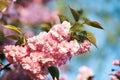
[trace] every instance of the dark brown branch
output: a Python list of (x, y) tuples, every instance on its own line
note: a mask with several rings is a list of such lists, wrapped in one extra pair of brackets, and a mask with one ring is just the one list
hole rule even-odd
[(11, 63), (10, 63), (6, 65), (2, 68), (0, 70), (1, 71), (5, 69), (11, 65)]

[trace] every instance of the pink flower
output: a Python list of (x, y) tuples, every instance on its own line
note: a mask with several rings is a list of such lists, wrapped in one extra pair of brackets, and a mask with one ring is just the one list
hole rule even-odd
[(118, 76), (120, 76), (120, 69), (117, 73)]
[(16, 46), (12, 45), (8, 45), (4, 47), (4, 52), (7, 60), (11, 63), (17, 62), (17, 61), (21, 60), (21, 58), (25, 57), (27, 55), (26, 48), (27, 47)]
[(37, 50), (37, 47), (39, 48), (40, 45), (39, 46), (36, 45), (40, 44), (41, 44), (41, 45), (45, 43), (43, 42), (45, 42), (44, 39), (46, 37), (47, 33), (46, 32), (42, 32), (38, 35), (27, 39), (28, 46), (33, 50)]
[[(58, 22), (59, 18), (58, 20), (57, 12), (53, 11), (54, 12), (51, 11), (45, 6), (40, 2), (38, 2), (38, 3), (33, 1), (31, 5), (31, 3), (28, 3), (30, 4), (26, 6), (28, 7), (24, 7), (20, 6), (17, 8), (17, 12), (20, 14), (19, 19), (22, 23), (27, 24), (34, 24), (40, 22), (44, 22), (42, 21), (46, 22), (50, 22), (55, 21), (53, 22)], [(30, 2), (32, 1), (28, 1)]]
[(118, 79), (117, 79), (116, 75), (115, 77), (116, 73), (112, 72), (110, 75), (110, 80), (120, 80)]
[(27, 70), (29, 73), (29, 75), (34, 76), (33, 79), (34, 80), (45, 80), (48, 73), (47, 68), (51, 66), (58, 66), (58, 67), (62, 65), (66, 64), (66, 63), (71, 57), (75, 55), (82, 54), (85, 52), (89, 51), (90, 46), (90, 42), (86, 40), (84, 40), (84, 42), (80, 44), (76, 41), (78, 40), (71, 40), (70, 42), (70, 33), (69, 31), (71, 26), (69, 22), (65, 21), (61, 24), (58, 24), (53, 26), (48, 33), (46, 32), (42, 32), (38, 35), (27, 39), (27, 42), (25, 46), (24, 47), (20, 46), (8, 45), (10, 46), (5, 46), (4, 52), (6, 57), (8, 61), (12, 63), (17, 62), (22, 65), (23, 69)]
[(120, 60), (114, 60), (113, 63), (114, 65), (119, 66), (120, 66)]
[(80, 48), (77, 52), (76, 55), (77, 55), (88, 52), (91, 46), (91, 44), (88, 40), (84, 40), (84, 42), (80, 44)]
[(35, 24), (41, 22), (49, 22), (54, 23), (54, 24), (59, 22), (58, 13), (56, 10), (51, 10), (45, 5), (43, 5), (49, 1), (51, 0), (26, 0), (28, 1), (24, 0), (5, 0), (11, 3), (11, 5), (9, 7), (5, 8), (2, 10), (4, 13), (0, 14), (0, 20), (1, 18), (8, 24), (9, 24), (19, 20), (22, 24)]
[[(20, 63), (21, 64), (22, 64), (23, 69), (28, 70), (34, 73), (35, 74), (40, 72), (41, 71), (41, 67), (38, 62), (33, 62), (31, 58), (29, 57), (25, 57), (25, 59), (24, 57)], [(34, 64), (34, 65), (33, 66), (33, 64)]]
[(29, 75), (27, 74), (26, 70), (22, 69), (15, 69), (17, 70), (10, 71), (5, 75), (1, 78), (0, 79), (1, 80), (34, 80), (32, 79), (31, 79)]
[(31, 30), (27, 31), (26, 31), (24, 35), (26, 38), (29, 38), (33, 36), (34, 34), (35, 33)]
[(89, 68), (85, 66), (83, 66), (79, 68), (79, 73), (76, 80), (89, 80), (87, 79), (94, 76), (93, 71)]
[(70, 49), (69, 49), (71, 53), (72, 56), (73, 54), (73, 56), (77, 54), (77, 52), (80, 48), (80, 46), (78, 42), (76, 41), (78, 40), (73, 40), (69, 42), (69, 45)]
[(60, 77), (60, 80), (67, 80), (67, 77), (68, 76), (64, 75)]
[[(110, 75), (110, 79), (113, 80), (119, 80), (118, 77), (120, 77), (120, 70), (115, 71), (117, 72), (112, 72)], [(113, 63), (115, 66), (120, 66), (120, 60), (114, 60)]]
[(32, 76), (30, 77), (36, 80), (41, 79), (41, 80), (45, 80), (48, 73), (48, 71), (46, 69), (42, 68), (42, 64), (41, 64), (38, 62), (33, 62), (33, 60), (29, 57), (25, 57), (25, 59), (24, 57), (20, 63), (22, 65), (23, 69), (27, 70), (29, 75)]
[(70, 32), (69, 31), (71, 27), (70, 23), (66, 21), (65, 20), (62, 24), (58, 24), (54, 26), (50, 29), (49, 33), (52, 35), (53, 39), (58, 40), (58, 42), (64, 40), (69, 40), (70, 38)]

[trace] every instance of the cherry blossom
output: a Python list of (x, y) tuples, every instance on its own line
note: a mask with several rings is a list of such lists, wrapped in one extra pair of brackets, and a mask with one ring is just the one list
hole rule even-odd
[(62, 65), (66, 64), (66, 63), (72, 56), (82, 54), (88, 51), (89, 51), (90, 46), (91, 46), (89, 41), (85, 40), (84, 41), (84, 42), (80, 44), (74, 39), (75, 40), (70, 40), (70, 32), (69, 32), (71, 27), (70, 23), (66, 21), (65, 21), (61, 24), (57, 24), (52, 27), (49, 32), (39, 32), (41, 33), (37, 35), (27, 39), (26, 45), (24, 46), (22, 46), (8, 45), (4, 47), (4, 53), (6, 57), (7, 60), (11, 63), (13, 63), (18, 62), (29, 74), (32, 78), (32, 79), (37, 80), (45, 80), (48, 73), (48, 72), (47, 68), (51, 66), (56, 66), (58, 67)]
[(120, 66), (120, 60), (114, 60), (113, 63), (115, 66)]
[[(110, 79), (112, 80), (119, 80), (120, 79), (120, 70), (115, 71), (117, 70), (113, 70), (111, 74), (110, 75)], [(120, 66), (120, 60), (114, 60), (113, 63), (113, 65), (118, 66)], [(119, 78), (119, 79), (118, 79), (118, 78)]]
[(77, 80), (88, 80), (91, 76), (91, 79), (94, 75), (93, 71), (89, 68), (85, 66), (83, 66), (79, 68), (79, 73), (76, 79)]

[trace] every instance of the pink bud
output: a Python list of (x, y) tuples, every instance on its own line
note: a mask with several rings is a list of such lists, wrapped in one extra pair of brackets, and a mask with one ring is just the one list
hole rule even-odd
[(113, 63), (115, 66), (120, 66), (120, 60), (114, 60)]
[(120, 69), (117, 73), (118, 76), (120, 76)]

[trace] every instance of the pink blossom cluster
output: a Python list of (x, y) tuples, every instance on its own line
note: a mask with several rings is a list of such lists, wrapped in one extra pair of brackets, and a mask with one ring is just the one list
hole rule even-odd
[(114, 60), (113, 63), (115, 66), (120, 66), (120, 60)]
[(48, 72), (47, 68), (51, 66), (60, 66), (65, 64), (72, 56), (82, 54), (88, 51), (89, 51), (90, 47), (90, 42), (86, 40), (84, 40), (84, 42), (80, 44), (74, 39), (75, 40), (70, 40), (70, 36), (71, 37), (69, 30), (70, 31), (71, 26), (69, 22), (65, 21), (61, 24), (58, 24), (53, 26), (50, 30), (49, 32), (42, 32), (38, 35), (27, 39), (27, 43), (23, 48), (22, 46), (8, 45), (4, 47), (4, 53), (6, 57), (7, 60), (11, 63), (17, 62), (22, 65), (23, 69), (27, 70), (32, 77), (33, 75), (34, 80), (45, 80)]
[(50, 10), (45, 4), (50, 1), (52, 0), (26, 0), (28, 1), (24, 0), (6, 0), (10, 2), (11, 2), (11, 6), (10, 4), (6, 9), (5, 7), (4, 13), (0, 13), (0, 19), (4, 20), (7, 24), (8, 24), (12, 23), (16, 21), (20, 21), (22, 25), (23, 24), (34, 24), (42, 22), (48, 22), (55, 23), (59, 22), (58, 12), (55, 10)]
[(26, 24), (30, 23), (28, 24), (34, 24), (40, 22), (44, 22), (42, 21), (47, 22), (51, 22), (51, 21), (55, 22), (55, 23), (59, 21), (59, 17), (58, 16), (57, 17), (58, 13), (57, 11), (51, 11), (45, 6), (38, 4), (40, 3), (33, 2), (33, 3), (26, 7), (21, 7), (21, 6), (17, 8), (17, 12), (18, 12), (20, 16), (19, 15), (19, 19), (22, 23)]
[[(112, 72), (110, 75), (111, 80), (120, 80), (116, 77), (119, 77), (120, 79), (120, 70), (119, 70), (115, 72)], [(120, 66), (120, 60), (114, 60), (113, 63), (115, 66)]]
[(67, 80), (67, 76), (66, 75), (62, 75), (60, 78), (60, 80)]
[(28, 75), (24, 69), (15, 69), (15, 70), (7, 72), (6, 75), (2, 76), (0, 79), (1, 80), (32, 80), (29, 75)]
[(0, 37), (3, 37), (3, 38), (0, 39), (0, 51), (2, 51), (5, 45), (11, 45), (15, 44), (15, 40), (8, 38), (6, 38), (3, 36), (7, 36), (8, 34), (11, 35), (17, 35), (15, 33), (4, 27), (2, 26), (4, 25), (0, 24), (0, 31), (2, 34), (1, 33)]
[(94, 74), (92, 70), (89, 68), (85, 66), (83, 66), (79, 68), (79, 74), (77, 76), (76, 80), (93, 80), (88, 78), (93, 78)]
[(119, 76), (120, 78), (120, 71), (116, 72), (118, 73), (112, 72), (110, 75), (110, 79), (113, 80), (120, 80), (116, 77)]

